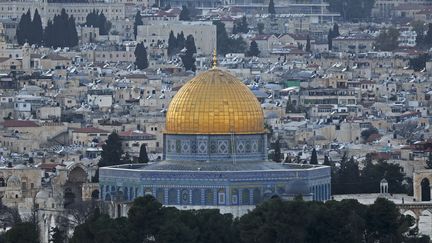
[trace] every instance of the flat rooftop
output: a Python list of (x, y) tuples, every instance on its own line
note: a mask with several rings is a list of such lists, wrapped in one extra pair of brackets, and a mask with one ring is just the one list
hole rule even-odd
[(107, 167), (105, 168), (110, 169), (118, 169), (142, 171), (201, 171), (205, 172), (236, 171), (271, 171), (302, 170), (317, 169), (327, 167), (320, 165), (315, 165), (287, 163), (263, 162), (250, 161), (252, 162), (243, 161), (234, 163), (235, 162), (219, 162), (221, 161), (213, 162), (185, 161), (163, 161), (161, 162), (157, 162), (146, 164), (130, 164)]

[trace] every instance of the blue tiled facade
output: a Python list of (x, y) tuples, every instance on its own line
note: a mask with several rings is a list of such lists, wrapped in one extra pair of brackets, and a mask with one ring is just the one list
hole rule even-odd
[(307, 166), (300, 168), (301, 166), (280, 165), (278, 169), (255, 171), (201, 171), (179, 170), (152, 170), (152, 165), (144, 165), (140, 167), (136, 165), (101, 168), (100, 175), (101, 197), (105, 200), (130, 201), (137, 197), (148, 194), (152, 195), (165, 205), (223, 206), (244, 205), (255, 205), (274, 196), (278, 196), (289, 200), (298, 195), (302, 195), (304, 199), (322, 201), (330, 199), (331, 192), (330, 183), (330, 168), (323, 166)]
[(233, 135), (184, 135), (164, 134), (164, 159), (169, 160), (180, 160), (203, 161), (227, 161), (231, 160), (242, 161), (260, 160), (263, 161), (267, 159), (266, 151), (267, 143), (266, 138), (267, 134), (257, 134), (243, 135), (239, 134)]

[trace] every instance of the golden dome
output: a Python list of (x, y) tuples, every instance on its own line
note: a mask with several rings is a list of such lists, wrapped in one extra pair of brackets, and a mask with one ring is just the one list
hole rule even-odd
[(174, 97), (169, 106), (166, 117), (166, 133), (171, 134), (255, 134), (265, 132), (263, 113), (259, 102), (249, 88), (238, 79), (232, 75), (219, 69), (212, 69), (200, 74), (186, 83), (178, 92)]

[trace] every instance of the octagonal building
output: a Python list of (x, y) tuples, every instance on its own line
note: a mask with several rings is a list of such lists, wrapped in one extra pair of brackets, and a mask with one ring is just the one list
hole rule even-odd
[(289, 200), (300, 194), (305, 200), (317, 200), (322, 201), (330, 199), (331, 190), (330, 168), (326, 166), (314, 165), (284, 164), (267, 161), (267, 133), (264, 127), (264, 118), (260, 103), (246, 85), (228, 72), (215, 68), (198, 75), (186, 83), (177, 93), (171, 102), (167, 112), (164, 139), (163, 161), (146, 164), (135, 164), (106, 167), (100, 168), (100, 184), (101, 198), (117, 205), (113, 216), (123, 216), (127, 210), (127, 204), (136, 197), (148, 194), (152, 195), (163, 204), (184, 209), (219, 208), (222, 213), (231, 213), (236, 216), (240, 216), (265, 200), (274, 197), (279, 197)]

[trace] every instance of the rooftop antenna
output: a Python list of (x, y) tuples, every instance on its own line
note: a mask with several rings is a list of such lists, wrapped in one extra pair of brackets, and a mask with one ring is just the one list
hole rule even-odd
[(213, 62), (212, 69), (216, 69), (217, 67), (217, 53), (216, 48), (214, 48), (213, 55)]

